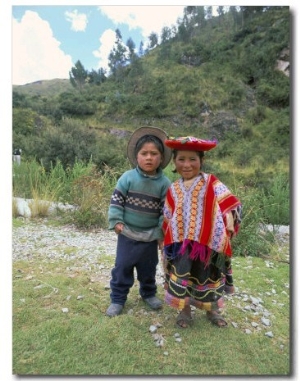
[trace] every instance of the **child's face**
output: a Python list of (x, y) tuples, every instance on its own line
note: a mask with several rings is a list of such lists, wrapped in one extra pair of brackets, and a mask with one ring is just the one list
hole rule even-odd
[(195, 177), (199, 174), (201, 166), (200, 158), (197, 152), (193, 151), (178, 151), (177, 154), (176, 158), (174, 159), (174, 163), (177, 171), (182, 177), (185, 180), (189, 180)]
[(145, 173), (149, 175), (152, 175), (156, 174), (156, 170), (160, 165), (162, 161), (162, 156), (160, 152), (154, 143), (150, 142), (149, 143), (145, 143), (140, 150), (137, 155), (137, 162), (139, 166), (143, 171)]

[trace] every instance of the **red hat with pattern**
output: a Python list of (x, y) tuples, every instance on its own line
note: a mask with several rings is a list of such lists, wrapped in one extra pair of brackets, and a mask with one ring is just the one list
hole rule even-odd
[(212, 149), (216, 147), (218, 141), (214, 140), (208, 140), (200, 139), (190, 136), (186, 137), (170, 138), (165, 140), (164, 142), (166, 146), (174, 150), (180, 150), (201, 151), (207, 151)]

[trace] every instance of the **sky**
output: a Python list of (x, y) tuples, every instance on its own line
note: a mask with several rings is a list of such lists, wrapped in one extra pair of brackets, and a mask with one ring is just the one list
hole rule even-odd
[(79, 59), (87, 71), (103, 68), (108, 70), (108, 56), (112, 49), (116, 38), (116, 28), (120, 30), (124, 45), (130, 37), (134, 42), (138, 53), (141, 41), (145, 49), (149, 42), (149, 35), (154, 31), (159, 37), (163, 27), (177, 25), (177, 20), (183, 16), (184, 5), (160, 6), (149, 6), (145, 5), (135, 6), (126, 5), (120, 6), (114, 5), (110, 6), (60, 5), (35, 6), (13, 5), (12, 10), (12, 85), (22, 85), (40, 80), (47, 80), (57, 78), (69, 78), (69, 71)]
[[(0, 327), (1, 331), (0, 358), (2, 359), (1, 374), (5, 380), (13, 380), (11, 361), (12, 346), (11, 329), (12, 323), (11, 308), (12, 302), (11, 275), (11, 212), (12, 174), (11, 163), (12, 99), (12, 84), (23, 84), (43, 80), (58, 78), (69, 78), (68, 72), (78, 59), (88, 70), (104, 67), (113, 42), (116, 28), (120, 29), (124, 43), (130, 36), (138, 48), (141, 41), (145, 41), (152, 31), (160, 34), (162, 27), (174, 25), (178, 17), (182, 16), (184, 7), (188, 5), (258, 5), (250, 1), (243, 2), (205, 1), (148, 1), (152, 6), (147, 9), (145, 1), (100, 1), (96, 2), (86, 1), (83, 6), (82, 2), (65, 0), (61, 6), (59, 1), (9, 1), (1, 0), (0, 5), (0, 29), (2, 53), (0, 76), (1, 91), (0, 96), (1, 118), (0, 161), (1, 165), (0, 212), (1, 233), (0, 248), (2, 261), (0, 268), (0, 285), (1, 315)], [(299, 89), (298, 69), (299, 43), (299, 4), (295, 1), (263, 1), (262, 5), (286, 5), (291, 7), (292, 43), (291, 83), (293, 96), (291, 126), (293, 137), (291, 145), (291, 167), (293, 180), (293, 195), (300, 195), (299, 176), (296, 176), (295, 163), (300, 163), (300, 149), (292, 149), (300, 146), (298, 129)], [(293, 197), (291, 231), (300, 232), (298, 222), (300, 213), (299, 202)], [(299, 250), (299, 240), (292, 237), (292, 247), (296, 254)], [(294, 275), (299, 272), (299, 260), (295, 255), (294, 262), (295, 266)], [(299, 373), (298, 367), (292, 379), (298, 379)], [(295, 308), (299, 309), (300, 299)], [(135, 13), (131, 10), (135, 4)], [(297, 281), (295, 276), (295, 291)], [(298, 300), (300, 293), (296, 293)]]

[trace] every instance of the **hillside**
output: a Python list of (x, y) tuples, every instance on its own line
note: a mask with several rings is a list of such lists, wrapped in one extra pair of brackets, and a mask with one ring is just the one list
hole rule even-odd
[(13, 85), (13, 90), (21, 94), (31, 96), (52, 97), (57, 95), (66, 91), (72, 91), (72, 86), (69, 79), (54, 79), (52, 80), (44, 80), (26, 84), (24, 85)]
[(24, 157), (38, 159), (47, 164), (61, 160), (65, 166), (72, 165), (75, 159), (89, 160), (91, 156), (99, 167), (106, 165), (115, 168), (124, 166), (127, 139), (130, 132), (142, 125), (153, 125), (164, 128), (170, 135), (194, 135), (205, 138), (218, 138), (219, 149), (211, 152), (212, 164), (207, 168), (227, 177), (234, 168), (239, 181), (251, 186), (272, 177), (275, 170), (289, 173), (290, 113), (289, 109), (290, 87), (289, 75), (290, 23), (289, 7), (243, 7), (239, 13), (232, 9), (228, 13), (209, 19), (203, 18), (203, 7), (187, 7), (184, 17), (175, 34), (168, 30), (162, 31), (162, 42), (145, 51), (141, 56), (132, 55), (121, 60), (117, 54), (111, 57), (112, 74), (108, 77), (99, 76), (95, 71), (90, 73), (84, 70), (84, 56), (80, 63), (84, 78), (74, 76), (72, 85), (69, 80), (40, 81), (22, 86), (14, 86), (13, 147), (23, 146)]

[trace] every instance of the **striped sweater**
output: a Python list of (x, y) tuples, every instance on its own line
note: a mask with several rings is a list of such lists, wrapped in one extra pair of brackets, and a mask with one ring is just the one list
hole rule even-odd
[(108, 212), (109, 229), (113, 229), (117, 223), (122, 223), (131, 230), (139, 232), (156, 229), (155, 239), (163, 239), (162, 231), (163, 213), (163, 206), (165, 197), (167, 190), (171, 183), (169, 179), (164, 174), (160, 167), (155, 176), (149, 176), (142, 172), (139, 167), (126, 171), (119, 179), (112, 195)]

